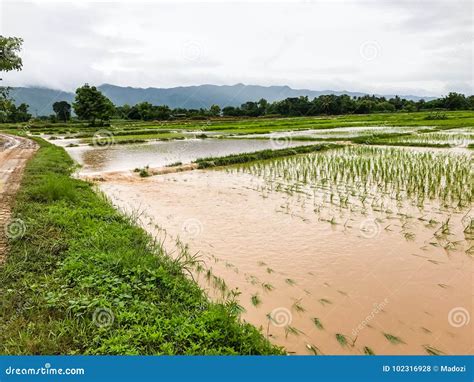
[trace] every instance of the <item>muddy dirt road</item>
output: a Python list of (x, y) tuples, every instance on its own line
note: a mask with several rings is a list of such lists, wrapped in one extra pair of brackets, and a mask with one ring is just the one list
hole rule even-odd
[(12, 203), (14, 199), (15, 194), (19, 188), (24, 168), (28, 159), (34, 154), (38, 147), (36, 143), (26, 138), (16, 137), (4, 134), (0, 134), (0, 264), (5, 260), (7, 245), (7, 236), (9, 229), (8, 225), (10, 220)]

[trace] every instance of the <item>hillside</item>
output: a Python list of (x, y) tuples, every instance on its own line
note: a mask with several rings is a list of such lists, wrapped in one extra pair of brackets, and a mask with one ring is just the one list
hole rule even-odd
[[(107, 84), (103, 84), (98, 88), (117, 105), (134, 104), (145, 101), (158, 105), (167, 105), (173, 108), (181, 107), (186, 108), (207, 108), (214, 104), (221, 106), (238, 106), (247, 101), (257, 101), (262, 98), (270, 102), (284, 99), (289, 97), (308, 96), (310, 99), (325, 94), (347, 94), (351, 96), (361, 96), (365, 93), (325, 90), (319, 91), (304, 89), (293, 89), (287, 86), (263, 86), (238, 84), (230, 86), (205, 85), (169, 88), (142, 88), (124, 87)], [(75, 93), (46, 88), (32, 87), (19, 87), (11, 89), (11, 95), (17, 104), (24, 103), (30, 105), (30, 112), (34, 115), (48, 115), (53, 113), (52, 106), (54, 102), (64, 100), (72, 103)], [(418, 100), (423, 97), (405, 95), (401, 96), (407, 99)], [(426, 101), (435, 97), (424, 97)], [(387, 95), (388, 99), (393, 95)]]

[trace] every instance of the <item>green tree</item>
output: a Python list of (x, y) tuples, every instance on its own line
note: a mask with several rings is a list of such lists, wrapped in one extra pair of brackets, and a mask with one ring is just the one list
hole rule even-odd
[(56, 114), (57, 119), (66, 122), (70, 119), (71, 115), (71, 106), (68, 102), (64, 101), (58, 101), (60, 102), (55, 102), (53, 105), (53, 109)]
[(269, 107), (269, 103), (266, 99), (262, 98), (258, 101), (258, 106), (260, 116), (261, 115), (266, 115)]
[(26, 122), (31, 119), (31, 115), (28, 111), (28, 104), (23, 103), (18, 106), (16, 106), (12, 100), (8, 98), (0, 98), (0, 122), (11, 122), (9, 123)]
[(31, 119), (31, 115), (28, 111), (28, 105), (24, 103), (23, 103), (18, 106), (12, 105), (9, 117), (9, 122), (26, 122), (30, 120)]
[(212, 105), (209, 110), (210, 115), (214, 117), (216, 117), (220, 115), (221, 111), (221, 109), (219, 105)]
[(443, 98), (444, 107), (450, 110), (457, 110), (464, 109), (468, 107), (468, 102), (463, 94), (461, 94), (454, 92), (450, 92), (447, 96)]
[(23, 41), (23, 39), (16, 37), (5, 37), (0, 35), (0, 71), (8, 72), (14, 70), (19, 70), (18, 71), (22, 69), (22, 60), (19, 54)]
[[(0, 72), (6, 72), (14, 70), (22, 70), (22, 60), (19, 54), (23, 41), (21, 38), (15, 37), (5, 37), (0, 35)], [(20, 105), (21, 109), (17, 114), (17, 108), (13, 102), (9, 97), (9, 88), (5, 87), (0, 87), (0, 121), (4, 122), (9, 121), (14, 121), (18, 115), (23, 119), (29, 114), (27, 112), (28, 106), (24, 104)]]
[(115, 112), (115, 108), (112, 102), (105, 96), (94, 86), (90, 86), (86, 84), (76, 90), (76, 96), (73, 105), (74, 110), (78, 118), (82, 120), (88, 120), (93, 127), (98, 119), (102, 125), (104, 121), (108, 121)]

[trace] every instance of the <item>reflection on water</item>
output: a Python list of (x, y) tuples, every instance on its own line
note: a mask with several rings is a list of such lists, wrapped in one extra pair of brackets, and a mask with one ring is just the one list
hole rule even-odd
[[(199, 158), (214, 156), (223, 156), (231, 154), (250, 152), (266, 149), (273, 149), (284, 148), (279, 146), (279, 142), (268, 140), (209, 139), (191, 139), (187, 140), (158, 141), (145, 144), (115, 145), (104, 148), (89, 146), (85, 146), (66, 148), (72, 158), (83, 166), (80, 173), (87, 174), (108, 171), (123, 171), (146, 166), (155, 167), (162, 167), (177, 162), (188, 163)], [(300, 146), (306, 144), (302, 142), (285, 142), (281, 143), (286, 147)]]

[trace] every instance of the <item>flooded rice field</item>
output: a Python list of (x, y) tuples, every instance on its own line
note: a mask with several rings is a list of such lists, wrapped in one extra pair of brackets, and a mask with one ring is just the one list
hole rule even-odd
[[(252, 163), (216, 170), (204, 170), (100, 183), (100, 188), (117, 206), (133, 216), (175, 256), (186, 252), (192, 276), (215, 300), (237, 298), (242, 308), (242, 318), (257, 326), (273, 342), (297, 354), (473, 354), (471, 311), (473, 307), (473, 269), (472, 158), (469, 150), (394, 148), (349, 146), (323, 152)], [(132, 155), (134, 147), (118, 147), (97, 166), (85, 160), (90, 172), (143, 165), (144, 158), (131, 163), (123, 158), (141, 158), (142, 152)], [(201, 156), (197, 150), (206, 150), (201, 146), (191, 155)], [(161, 150), (152, 144), (150, 150)]]
[(263, 134), (254, 134), (240, 135), (239, 138), (256, 138), (254, 137), (285, 138), (308, 137), (322, 139), (337, 139), (357, 137), (370, 135), (382, 132), (386, 134), (411, 133), (427, 128), (422, 126), (407, 127), (399, 126), (390, 127), (386, 126), (361, 126), (357, 127), (341, 127), (318, 129), (312, 129), (274, 132)]
[(455, 147), (467, 147), (470, 145), (474, 144), (474, 129), (451, 129), (453, 130), (442, 131), (430, 133), (418, 134), (414, 134), (410, 136), (402, 137), (398, 138), (398, 142), (404, 143), (421, 144), (448, 144)]
[[(148, 143), (121, 145), (106, 145), (105, 147), (84, 145), (80, 145), (76, 147), (66, 147), (71, 144), (77, 144), (78, 140), (65, 139), (51, 141), (56, 144), (67, 148), (69, 155), (77, 162), (82, 165), (81, 174), (93, 174), (102, 172), (131, 170), (147, 166), (154, 167), (161, 167), (178, 162), (188, 163), (197, 159), (212, 156), (220, 156), (278, 148), (278, 144), (270, 140), (248, 140), (226, 139), (195, 139), (160, 141), (152, 141)], [(301, 142), (288, 143), (290, 147), (301, 146)]]

